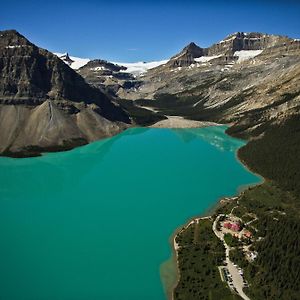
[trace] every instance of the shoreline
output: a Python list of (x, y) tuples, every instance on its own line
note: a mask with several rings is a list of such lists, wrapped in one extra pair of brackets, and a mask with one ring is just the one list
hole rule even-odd
[[(247, 145), (245, 145), (241, 147), (237, 150), (236, 155), (237, 158), (246, 169), (250, 172), (254, 174), (261, 179), (262, 182), (260, 184), (265, 183), (268, 179), (264, 177), (258, 173), (251, 169), (251, 167), (247, 165), (247, 163), (242, 159), (241, 158), (239, 154), (239, 150), (243, 147)], [(254, 186), (259, 185), (257, 184), (252, 185)], [(251, 184), (250, 186), (252, 186)]]
[[(207, 219), (211, 219), (216, 210), (222, 206), (222, 200), (230, 201), (239, 197), (243, 191), (250, 187), (262, 184), (267, 180), (264, 177), (252, 170), (239, 155), (239, 150), (243, 147), (247, 145), (249, 141), (246, 144), (236, 150), (235, 155), (236, 159), (241, 163), (243, 167), (260, 178), (260, 182), (256, 183), (239, 186), (236, 194), (229, 196), (222, 196), (218, 198), (216, 202), (209, 206), (203, 213), (192, 216), (186, 222), (175, 229), (175, 230), (169, 238), (169, 242), (172, 250), (171, 255), (168, 260), (162, 262), (161, 266), (168, 261), (172, 262), (175, 271), (174, 274), (174, 284), (166, 287), (164, 280), (161, 280), (168, 300), (173, 300), (174, 294), (174, 290), (179, 282), (180, 272), (178, 265), (178, 250), (179, 248), (175, 239), (180, 232), (188, 227), (195, 222), (199, 223), (199, 220)], [(128, 126), (116, 134), (111, 136), (104, 137), (98, 140), (92, 142), (108, 139), (118, 135), (127, 130), (133, 128), (146, 128), (153, 129), (151, 128), (162, 129), (164, 128), (169, 129), (178, 129), (201, 128), (215, 126), (232, 125), (230, 124), (223, 124), (211, 122), (190, 120), (179, 116), (166, 116), (168, 119), (160, 121), (148, 126)], [(0, 154), (0, 157), (15, 158), (29, 158), (41, 156), (50, 152), (65, 152), (83, 146), (90, 144), (91, 142), (87, 142), (86, 143), (73, 146), (69, 148), (61, 149), (53, 149), (46, 151), (41, 151), (40, 153), (29, 156), (12, 156)], [(225, 132), (229, 136), (236, 138), (228, 134)]]
[(176, 287), (178, 283), (180, 276), (180, 271), (178, 267), (178, 250), (179, 248), (175, 239), (180, 232), (188, 227), (195, 222), (205, 219), (211, 219), (213, 214), (221, 205), (221, 201), (225, 199), (229, 200), (227, 199), (233, 200), (237, 198), (240, 193), (237, 195), (229, 197), (223, 196), (218, 199), (217, 202), (207, 209), (206, 211), (201, 214), (192, 217), (185, 223), (181, 226), (177, 228), (171, 236), (169, 240), (172, 249), (172, 253), (170, 259), (171, 260), (173, 261), (176, 272), (175, 276), (176, 278), (176, 284), (175, 282), (173, 286), (171, 291), (166, 290), (168, 300), (173, 300), (173, 296), (174, 290)]
[(87, 139), (77, 139), (70, 141), (66, 142), (65, 145), (39, 146), (28, 146), (17, 151), (13, 152), (7, 150), (0, 152), (0, 157), (3, 157), (17, 159), (39, 157), (44, 155), (48, 153), (63, 152), (69, 151), (74, 149), (80, 147), (102, 140), (106, 139), (111, 138), (120, 134), (128, 129), (135, 128), (158, 128), (177, 129), (200, 128), (214, 126), (220, 126), (225, 125), (217, 123), (206, 121), (197, 121), (189, 119), (179, 116), (167, 116), (166, 115), (167, 119), (159, 121), (151, 125), (145, 126), (137, 126), (133, 124), (129, 125), (124, 123), (122, 128), (121, 126), (118, 132), (113, 134), (109, 134), (95, 140), (90, 141)]
[(131, 126), (125, 126), (118, 131), (117, 133), (108, 135), (92, 141), (89, 141), (85, 139), (81, 139), (73, 140), (68, 142), (64, 145), (57, 145), (41, 147), (39, 146), (29, 146), (16, 152), (6, 151), (0, 152), (0, 157), (3, 157), (17, 159), (39, 157), (44, 155), (48, 153), (63, 152), (69, 151), (74, 149), (80, 147), (102, 140), (108, 139), (118, 135), (130, 128), (160, 128), (177, 129), (200, 128), (212, 126), (222, 126), (223, 124), (205, 121), (197, 121), (189, 119), (186, 119), (180, 116), (166, 116), (168, 119), (157, 122), (151, 125), (145, 126), (136, 126), (132, 123)]
[(159, 121), (147, 127), (150, 128), (167, 128), (171, 129), (190, 128), (199, 128), (213, 126), (220, 126), (223, 124), (214, 123), (216, 122), (203, 121), (199, 121), (188, 119), (183, 118), (185, 117), (179, 116), (170, 116), (166, 115), (167, 119)]
[(245, 145), (237, 149), (235, 155), (238, 161), (250, 172), (254, 174), (260, 178), (261, 182), (258, 183), (245, 185), (238, 187), (238, 191), (235, 195), (227, 197), (225, 196), (220, 197), (215, 204), (214, 204), (201, 214), (190, 218), (188, 221), (181, 226), (175, 229), (174, 233), (171, 236), (169, 240), (172, 250), (171, 258), (170, 259), (174, 262), (175, 266), (174, 265), (176, 272), (175, 276), (176, 278), (176, 282), (170, 291), (167, 291), (167, 300), (174, 300), (174, 290), (179, 282), (180, 276), (180, 271), (178, 265), (178, 250), (179, 248), (175, 239), (176, 239), (178, 233), (187, 228), (194, 222), (203, 219), (211, 219), (214, 213), (217, 209), (221, 207), (221, 201), (226, 199), (231, 201), (236, 199), (240, 196), (243, 191), (249, 187), (257, 186), (262, 184), (267, 180), (263, 176), (253, 171), (245, 162), (245, 161), (240, 158), (239, 154), (239, 150), (243, 147), (248, 144), (249, 140)]

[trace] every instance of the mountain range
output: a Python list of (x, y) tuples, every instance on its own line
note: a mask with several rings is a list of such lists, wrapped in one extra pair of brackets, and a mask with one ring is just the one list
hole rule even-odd
[(64, 150), (115, 134), (128, 127), (136, 124), (143, 126), (171, 116), (179, 116), (189, 119), (231, 124), (231, 132), (238, 136), (246, 138), (258, 136), (263, 133), (266, 124), (277, 124), (293, 115), (299, 114), (300, 92), (300, 41), (284, 36), (255, 33), (238, 32), (230, 35), (208, 48), (203, 48), (192, 42), (168, 60), (146, 63), (129, 63), (125, 64), (105, 61), (101, 59), (89, 60), (58, 53), (54, 54), (33, 44), (15, 30), (0, 31), (0, 154), (5, 155), (20, 156), (37, 155), (43, 151)]

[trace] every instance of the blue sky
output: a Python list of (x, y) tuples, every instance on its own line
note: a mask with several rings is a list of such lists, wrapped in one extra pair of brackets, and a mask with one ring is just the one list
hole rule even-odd
[(13, 0), (6, 1), (2, 0), (0, 11), (0, 29), (16, 29), (34, 43), (53, 52), (68, 52), (72, 55), (81, 57), (96, 58), (125, 62), (158, 60), (168, 58), (178, 52), (187, 44), (192, 41), (203, 47), (208, 46), (222, 39), (228, 34), (239, 31), (249, 32), (254, 31), (286, 35), (296, 38), (300, 38), (300, 1), (262, 1), (252, 0), (236, 1), (232, 0), (224, 1), (213, 0), (209, 1), (166, 1), (160, 0), (145, 1), (89, 0), (43, 1), (25, 0), (21, 1)]

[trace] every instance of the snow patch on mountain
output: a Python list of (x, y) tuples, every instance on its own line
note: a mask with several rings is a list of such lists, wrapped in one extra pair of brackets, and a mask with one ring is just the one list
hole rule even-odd
[[(87, 58), (82, 58), (71, 56), (69, 56), (70, 58), (73, 62), (70, 64), (69, 65), (72, 69), (76, 70), (85, 65), (91, 60)], [(62, 58), (67, 55), (65, 54), (67, 53), (53, 53), (64, 61)]]
[[(116, 62), (112, 62), (112, 63), (117, 65), (126, 67), (127, 69), (126, 70), (122, 70), (122, 72), (128, 73), (132, 73), (134, 75), (138, 75), (144, 73), (148, 70), (167, 63), (169, 61), (167, 60), (161, 60), (163, 61), (142, 62), (130, 63)], [(68, 54), (64, 53), (53, 53), (56, 55), (60, 58), (66, 63), (73, 69), (76, 70), (82, 67), (92, 60), (87, 58), (82, 58), (71, 56), (68, 57), (74, 62), (69, 63), (63, 59)], [(102, 70), (102, 67), (98, 67), (94, 69), (97, 70)]]
[(101, 67), (90, 68), (90, 70), (98, 71), (109, 70), (103, 66), (99, 66)]
[(221, 44), (227, 42), (228, 42), (235, 39), (236, 37), (235, 33), (234, 35), (229, 37), (224, 40), (222, 40), (217, 44)]
[(4, 47), (10, 49), (16, 48), (20, 48), (23, 46), (21, 45), (11, 45)]
[(200, 62), (204, 63), (216, 58), (220, 57), (223, 55), (218, 55), (216, 56), (203, 56), (193, 59), (197, 62)]
[(154, 68), (161, 65), (165, 64), (169, 61), (167, 60), (161, 60), (163, 61), (144, 62), (129, 63), (117, 62), (112, 62), (115, 64), (126, 67), (128, 69), (121, 71), (127, 73), (131, 73), (134, 75), (138, 75), (144, 73), (150, 69)]
[(236, 51), (233, 56), (238, 57), (237, 63), (242, 62), (248, 60), (255, 57), (263, 52), (263, 50), (243, 50), (239, 51)]

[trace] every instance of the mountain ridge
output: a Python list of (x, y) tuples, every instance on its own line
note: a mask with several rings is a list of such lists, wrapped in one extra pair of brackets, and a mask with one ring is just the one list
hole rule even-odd
[[(1, 74), (0, 83), (0, 138), (1, 142), (0, 149), (0, 154), (19, 155), (32, 155), (53, 149), (66, 149), (117, 133), (126, 127), (125, 123), (131, 123), (128, 115), (108, 96), (96, 88), (89, 85), (78, 73), (73, 70), (52, 53), (36, 46), (15, 30), (0, 31), (0, 70)], [(42, 132), (39, 128), (45, 128)]]
[(211, 45), (210, 47), (204, 48), (201, 47), (192, 42), (185, 46), (181, 52), (175, 55), (170, 59), (169, 64), (170, 67), (185, 67), (190, 65), (195, 62), (195, 58), (224, 55), (226, 60), (234, 60), (234, 53), (238, 51), (257, 50), (263, 50), (270, 47), (282, 44), (286, 42), (292, 41), (292, 39), (285, 36), (265, 34), (256, 32), (245, 33), (243, 32), (237, 32), (227, 36), (222, 40), (218, 42)]
[[(198, 45), (193, 41), (189, 42), (188, 44), (184, 46), (180, 52), (172, 56), (167, 60), (150, 60), (143, 63), (162, 62), (166, 62), (171, 59), (177, 56), (182, 52), (185, 52), (185, 50), (189, 50), (193, 47), (197, 49), (196, 51), (200, 51), (200, 54), (194, 55), (195, 57), (206, 56), (212, 56), (214, 52), (210, 51), (209, 53), (209, 49), (213, 48), (217, 45), (220, 45), (234, 39), (247, 39), (252, 42), (246, 46), (242, 47), (237, 45), (236, 51), (242, 50), (243, 47), (246, 50), (253, 50), (258, 47), (253, 41), (253, 39), (257, 39), (257, 37), (273, 40), (279, 38), (283, 41), (281, 42), (288, 41), (299, 41), (300, 39), (294, 38), (289, 37), (284, 35), (263, 33), (257, 32), (236, 32), (228, 35), (220, 41), (213, 43), (208, 47), (202, 47)], [(122, 62), (115, 61), (113, 62), (106, 59), (101, 59), (101, 60), (113, 63), (120, 66), (124, 66), (127, 64), (136, 64), (141, 62), (126, 63)], [(72, 56), (71, 57), (68, 52), (64, 53), (53, 52), (64, 61), (64, 56), (68, 55), (72, 61)], [(73, 56), (76, 60), (77, 59), (85, 60), (84, 65), (89, 61), (100, 59), (98, 58), (92, 59), (76, 57)], [(201, 50), (205, 51), (201, 54)], [(188, 51), (191, 52), (193, 51)]]
[[(109, 93), (118, 97), (133, 100), (144, 96), (139, 94), (140, 89), (143, 89), (143, 82), (147, 79), (148, 75), (153, 73), (158, 75), (156, 79), (160, 79), (158, 74), (161, 70), (169, 72), (169, 68), (175, 72), (181, 68), (200, 66), (206, 63), (212, 63), (220, 65), (225, 65), (226, 68), (231, 67), (232, 64), (250, 59), (260, 54), (268, 49), (275, 48), (286, 43), (293, 43), (297, 40), (285, 36), (254, 32), (245, 33), (243, 32), (237, 32), (227, 36), (222, 40), (206, 48), (201, 47), (192, 42), (187, 45), (178, 53), (174, 55), (168, 60), (162, 61), (158, 63), (148, 63), (151, 67), (142, 69), (142, 71), (136, 72), (129, 69), (120, 71), (120, 74), (114, 73), (107, 74), (104, 72), (97, 72), (93, 69), (88, 69), (86, 64), (78, 70), (89, 83), (94, 85), (108, 88)], [(131, 78), (128, 75), (125, 82), (123, 77), (124, 72), (132, 74), (136, 78)], [(122, 63), (114, 63), (115, 65), (122, 66)], [(97, 85), (97, 81), (102, 83)], [(81, 69), (83, 73), (79, 70)]]

